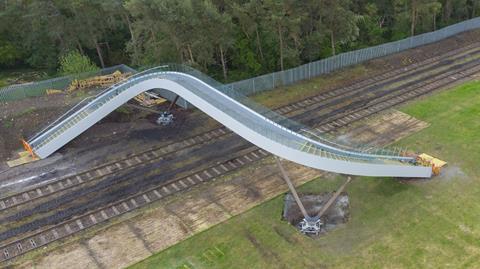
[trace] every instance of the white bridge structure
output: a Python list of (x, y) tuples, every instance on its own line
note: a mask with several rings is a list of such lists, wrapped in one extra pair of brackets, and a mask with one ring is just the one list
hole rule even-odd
[(34, 154), (41, 158), (46, 158), (99, 121), (113, 111), (139, 94), (154, 89), (166, 89), (180, 96), (240, 136), (257, 146), (277, 156), (305, 166), (332, 172), (352, 175), (382, 177), (408, 177), (427, 178), (432, 176), (432, 168), (418, 165), (415, 156), (407, 156), (406, 151), (396, 151), (381, 149), (375, 150), (371, 148), (365, 149), (343, 146), (325, 138), (322, 134), (317, 131), (309, 129), (251, 101), (246, 97), (236, 92), (196, 70), (183, 65), (165, 65), (138, 73), (121, 82), (113, 85), (96, 96), (83, 101), (32, 138), (27, 141)]

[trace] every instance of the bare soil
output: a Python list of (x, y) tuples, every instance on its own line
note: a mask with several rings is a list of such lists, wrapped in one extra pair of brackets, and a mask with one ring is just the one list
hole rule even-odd
[(335, 131), (335, 135), (343, 144), (347, 145), (358, 146), (363, 145), (378, 146), (391, 144), (401, 139), (419, 131), (429, 126), (429, 124), (397, 110), (392, 109), (385, 112), (355, 123), (347, 127), (341, 128)]
[[(127, 154), (145, 150), (155, 146), (167, 145), (173, 141), (186, 138), (218, 126), (216, 122), (199, 111), (187, 111), (177, 108), (173, 112), (177, 120), (170, 126), (161, 126), (155, 123), (157, 114), (131, 108), (123, 108), (115, 111), (47, 159), (40, 160), (29, 164), (12, 168), (0, 164), (0, 187), (5, 191), (12, 191), (41, 182), (45, 180), (89, 169), (94, 166), (113, 160), (125, 157)], [(14, 149), (16, 143), (5, 143), (5, 148)], [(3, 188), (10, 184), (13, 179), (17, 183), (11, 188)], [(24, 182), (17, 182), (20, 178), (29, 179)], [(9, 156), (15, 156), (13, 151)], [(165, 108), (159, 107), (160, 111)], [(21, 121), (24, 125), (26, 122)]]
[[(326, 232), (332, 230), (340, 224), (343, 224), (347, 222), (350, 216), (350, 201), (347, 193), (342, 192), (321, 218), (325, 226), (322, 232)], [(299, 194), (301, 200), (310, 216), (316, 216), (334, 193), (307, 194)], [(303, 216), (291, 193), (285, 194), (284, 203), (284, 209), (282, 214), (282, 218), (298, 228), (299, 223), (303, 220)]]

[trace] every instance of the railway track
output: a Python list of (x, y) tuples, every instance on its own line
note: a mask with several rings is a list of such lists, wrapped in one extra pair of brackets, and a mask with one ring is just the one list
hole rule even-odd
[[(4, 241), (26, 233), (37, 228), (54, 224), (74, 216), (79, 215), (96, 208), (114, 202), (119, 199), (133, 195), (152, 186), (156, 186), (177, 177), (191, 173), (216, 161), (227, 162), (231, 155), (251, 146), (241, 139), (232, 139), (233, 133), (224, 138), (208, 144), (203, 144), (165, 157), (127, 172), (107, 177), (101, 181), (68, 192), (36, 205), (30, 205), (25, 210), (21, 210), (1, 220), (2, 225), (0, 235), (0, 241)], [(221, 148), (216, 146), (224, 140), (228, 140), (228, 143), (223, 143)], [(212, 152), (206, 156), (205, 152)]]
[[(325, 132), (331, 129), (330, 124), (335, 128), (346, 125), (342, 121), (348, 120), (348, 115), (354, 114), (360, 114), (371, 115), (368, 110), (377, 112), (393, 106), (399, 104), (398, 100), (406, 101), (411, 99), (416, 96), (419, 96), (432, 91), (441, 87), (446, 86), (460, 79), (479, 72), (480, 59), (476, 59), (464, 64), (458, 65), (459, 69), (455, 69), (450, 71), (446, 70), (437, 74), (433, 77), (419, 82), (402, 85), (375, 95), (369, 98), (363, 98), (357, 94), (350, 98), (348, 107), (342, 107), (334, 109), (323, 115), (313, 114), (306, 110), (299, 115), (292, 118), (297, 119), (302, 119), (302, 122), (309, 126), (321, 123), (323, 127), (318, 130)], [(318, 121), (319, 116), (327, 120)], [(377, 110), (378, 106), (382, 110)]]
[[(87, 171), (53, 180), (46, 184), (9, 196), (0, 199), (0, 213), (8, 209), (63, 191), (67, 190), (80, 185), (118, 172), (125, 169), (130, 169), (142, 164), (156, 160), (161, 157), (196, 144), (201, 144), (231, 132), (226, 127), (220, 127), (186, 139), (181, 141), (172, 143), (164, 146), (156, 147), (138, 153), (132, 154), (122, 159), (95, 167)], [(348, 86), (329, 91), (307, 98), (296, 103), (283, 106), (274, 110), (281, 114), (287, 115), (292, 112), (300, 112), (307, 113), (319, 106), (331, 105), (333, 101), (349, 98), (355, 93), (361, 93), (365, 88), (373, 85), (377, 88), (381, 87), (392, 81), (397, 81), (426, 68), (430, 70), (432, 64), (446, 57), (453, 56), (466, 57), (458, 54), (466, 53), (470, 56), (468, 53), (472, 48), (476, 54), (480, 53), (480, 49), (476, 49), (480, 44), (479, 42), (463, 48), (454, 50), (442, 56), (438, 56), (413, 65), (409, 66), (408, 70), (403, 69), (390, 71), (385, 72), (378, 76), (355, 82)], [(324, 126), (321, 130), (327, 131)]]
[(120, 200), (117, 202), (109, 205), (76, 217), (58, 224), (53, 227), (41, 230), (32, 235), (27, 236), (1, 248), (0, 262), (4, 261), (68, 236), (131, 211), (147, 204), (152, 203), (163, 198), (180, 192), (202, 183), (208, 182), (221, 175), (229, 173), (254, 162), (262, 159), (270, 154), (260, 149), (255, 149), (248, 151), (240, 156), (223, 163), (217, 164), (185, 177), (179, 178), (166, 183), (154, 188), (149, 189), (133, 196)]
[[(113, 174), (115, 169), (121, 167), (120, 162), (113, 165), (113, 163), (110, 169), (109, 166), (103, 167), (99, 169), (97, 177), (100, 177), (108, 175), (108, 173)], [(145, 158), (149, 159), (148, 158), (148, 154), (144, 154), (143, 153), (142, 158), (136, 156), (130, 160), (134, 160), (140, 164), (146, 162)], [(341, 119), (340, 118), (339, 122), (348, 122), (356, 118), (358, 118), (362, 116), (363, 115), (357, 114), (353, 114), (343, 120)], [(65, 181), (67, 182), (67, 185), (60, 183), (57, 185), (57, 189), (62, 189), (62, 187), (68, 186), (72, 187), (74, 187), (69, 184), (68, 180), (69, 178), (68, 177)], [(129, 162), (127, 158), (126, 163), (128, 167), (136, 166)], [(90, 174), (89, 173), (85, 173), (87, 177), (87, 179), (92, 179)], [(47, 189), (51, 190), (56, 187), (51, 186)], [(332, 123), (337, 126), (339, 125), (336, 121)], [(192, 140), (194, 141), (190, 140), (192, 144), (195, 144), (195, 139)], [(105, 168), (106, 171), (102, 172), (102, 168)], [(18, 201), (16, 198), (14, 201)], [(80, 176), (80, 181), (82, 181)], [(68, 189), (69, 188), (65, 188), (63, 189)], [(328, 125), (326, 125), (327, 127), (328, 129)], [(220, 129), (221, 133), (222, 129)], [(190, 142), (186, 142), (187, 144)], [(369, 114), (368, 111), (367, 114)], [(207, 136), (208, 138), (208, 133)]]
[[(136, 155), (128, 159), (122, 160), (113, 164), (103, 166), (94, 171), (86, 172), (82, 174), (74, 176), (76, 178), (68, 177), (62, 181), (54, 183), (55, 185), (44, 186), (44, 191), (38, 188), (34, 190), (34, 194), (44, 194), (43, 196), (64, 190), (75, 186), (74, 181), (75, 179), (80, 184), (98, 178), (112, 174), (124, 166), (128, 168), (134, 167), (137, 165), (147, 162), (149, 158), (148, 154), (157, 155), (154, 151)], [(190, 144), (201, 143), (203, 140), (218, 136), (217, 130), (213, 130), (210, 137), (208, 131), (203, 138), (200, 136), (182, 142), (179, 144)], [(33, 196), (27, 193), (27, 195), (23, 194), (23, 203), (28, 201), (28, 196), (32, 200), (42, 197), (42, 195)], [(14, 203), (3, 203), (10, 207), (21, 204), (18, 199), (14, 197), (11, 201)], [(343, 120), (340, 118), (339, 122), (347, 120), (357, 118), (362, 115), (357, 114), (354, 116), (352, 115)], [(171, 152), (175, 150), (175, 147), (170, 147), (171, 145), (167, 149)], [(333, 124), (339, 126), (338, 122), (334, 121)], [(224, 129), (217, 129), (225, 134)], [(328, 128), (328, 124), (324, 126), (323, 129)], [(160, 149), (165, 153), (165, 148)], [(336, 111), (335, 115), (338, 115)], [(85, 179), (81, 179), (85, 176)]]
[(379, 100), (364, 107), (343, 115), (334, 120), (332, 120), (316, 125), (318, 129), (324, 132), (328, 132), (348, 125), (354, 122), (406, 102), (430, 93), (434, 91), (448, 86), (452, 84), (468, 80), (470, 76), (480, 72), (480, 62), (475, 66), (471, 70), (459, 73), (457, 77), (445, 77), (440, 80), (431, 83), (423, 87), (392, 97), (386, 100)]
[[(215, 165), (189, 176), (173, 180), (158, 187), (153, 188), (109, 205), (57, 224), (50, 228), (39, 230), (18, 240), (0, 246), (0, 261), (8, 260), (34, 249), (65, 237), (112, 218), (133, 210), (144, 205), (210, 180), (268, 156), (269, 154), (252, 146), (245, 154), (233, 159), (229, 162)], [(125, 169), (130, 169), (148, 162), (154, 162), (171, 152), (214, 139), (218, 139), (230, 132), (222, 127), (167, 146), (154, 149), (131, 155), (124, 159), (98, 167), (94, 169), (77, 174), (28, 191), (1, 199), (0, 206), (2, 211), (21, 205), (39, 198), (45, 197), (118, 172)], [(376, 99), (374, 98), (359, 108), (346, 110), (344, 114), (336, 118), (327, 118), (319, 125), (322, 131), (328, 132), (370, 115), (425, 94), (437, 89), (453, 83), (470, 75), (480, 71), (478, 60), (473, 60), (458, 70), (443, 72), (441, 77), (436, 76), (426, 81), (420, 86), (396, 91), (394, 97), (386, 94)], [(323, 93), (306, 99), (298, 103), (280, 107), (277, 111), (283, 114), (287, 114), (293, 111), (303, 110), (308, 111), (308, 107), (322, 100), (326, 100), (337, 97), (354, 89), (361, 89), (361, 85), (371, 85), (389, 78), (393, 74), (402, 74), (397, 70), (383, 74), (376, 79), (369, 79), (359, 86), (353, 85), (341, 88), (345, 91), (339, 94)], [(423, 65), (417, 64), (414, 71), (436, 61), (426, 61)]]

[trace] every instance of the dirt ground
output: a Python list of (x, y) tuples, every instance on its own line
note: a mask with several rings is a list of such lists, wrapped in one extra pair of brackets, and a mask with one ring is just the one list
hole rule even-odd
[(392, 109), (380, 114), (368, 118), (362, 121), (354, 123), (350, 126), (339, 129), (335, 131), (335, 136), (344, 144), (356, 146), (378, 146), (391, 144), (401, 139), (419, 131), (429, 126), (429, 124), (419, 120), (409, 115), (397, 110)]
[[(323, 228), (322, 233), (332, 230), (339, 225), (347, 222), (350, 216), (350, 202), (347, 193), (342, 192), (322, 217)], [(310, 216), (316, 216), (334, 193), (308, 194), (304, 193), (299, 196), (309, 215)], [(290, 193), (285, 195), (284, 202), (283, 219), (287, 221), (296, 227), (304, 218), (298, 206)]]
[(0, 188), (4, 191), (15, 191), (15, 189), (4, 188), (15, 178), (28, 178), (28, 181), (15, 185), (16, 190), (26, 186), (31, 186), (48, 178), (53, 178), (85, 170), (108, 161), (125, 157), (127, 154), (145, 150), (155, 146), (160, 146), (168, 144), (176, 140), (186, 138), (205, 131), (218, 125), (215, 121), (199, 111), (186, 111), (178, 108), (174, 112), (176, 119), (175, 124), (168, 126), (161, 126), (155, 123), (156, 115), (132, 108), (128, 108), (112, 113), (100, 122), (72, 141), (50, 157), (24, 166), (9, 168), (4, 164), (0, 168)]

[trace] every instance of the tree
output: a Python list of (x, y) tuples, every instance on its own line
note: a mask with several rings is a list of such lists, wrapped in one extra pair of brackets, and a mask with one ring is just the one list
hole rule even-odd
[(327, 31), (330, 36), (332, 55), (336, 55), (336, 47), (337, 43), (346, 43), (354, 40), (358, 37), (359, 33), (359, 29), (357, 25), (358, 17), (351, 11), (350, 6), (351, 3), (350, 0), (345, 0), (331, 1), (327, 0), (322, 10), (322, 20), (326, 27)]
[(402, 38), (437, 29), (437, 19), (442, 13), (442, 4), (436, 0), (394, 0), (394, 22), (390, 30), (394, 40)]
[(0, 64), (19, 65), (57, 70), (59, 55), (76, 50), (102, 67), (114, 63), (127, 63), (135, 65), (153, 65), (165, 62), (181, 62), (199, 69), (223, 80), (241, 79), (316, 60), (345, 51), (378, 44), (433, 30), (475, 16), (480, 10), (480, 0), (253, 0), (32, 0), (0, 0)]
[(13, 66), (17, 61), (21, 59), (21, 54), (13, 44), (7, 41), (4, 41), (0, 39), (0, 66)]
[[(396, 26), (394, 30), (397, 34), (405, 32), (405, 27), (408, 22), (408, 31), (410, 36), (413, 36), (417, 33), (421, 32), (430, 31), (436, 28), (437, 17), (439, 14), (442, 7), (441, 3), (435, 0), (395, 0), (396, 18)], [(399, 35), (399, 39), (400, 38), (405, 36)]]
[(261, 31), (262, 33), (262, 20), (265, 16), (265, 10), (261, 8), (261, 4), (259, 0), (249, 0), (242, 4), (233, 2), (231, 6), (231, 12), (233, 16), (237, 21), (237, 25), (239, 29), (249, 41), (255, 44), (257, 52), (261, 62), (265, 63), (265, 59), (262, 46)]
[[(432, 29), (433, 31), (437, 30), (437, 17), (441, 10), (442, 6), (442, 4), (438, 2), (434, 1), (433, 2), (427, 3), (422, 11), (428, 19), (429, 15), (432, 19)], [(425, 20), (428, 21), (428, 20), (429, 19)]]
[(441, 4), (443, 8), (442, 13), (442, 21), (444, 25), (446, 25), (457, 21), (464, 20), (470, 18), (469, 13), (469, 8), (472, 4), (477, 3), (478, 5), (479, 0), (442, 0)]
[(99, 69), (88, 57), (82, 54), (78, 51), (72, 51), (60, 57), (59, 62), (60, 66), (58, 70), (59, 74), (66, 75), (72, 74), (76, 74), (95, 71)]
[(47, 28), (49, 26), (48, 21), (52, 15), (54, 15), (53, 11), (48, 3), (44, 3), (43, 5), (39, 2), (10, 1), (0, 13), (0, 35), (5, 43), (13, 45), (16, 51), (22, 55), (22, 62), (28, 64), (33, 67), (40, 68), (51, 68), (56, 66), (58, 50)]
[(358, 40), (360, 47), (364, 46), (365, 47), (377, 45), (385, 42), (384, 36), (388, 28), (384, 27), (386, 18), (384, 15), (380, 15), (378, 9), (376, 5), (372, 3), (368, 3), (364, 8), (363, 14), (358, 22), (359, 32)]
[(298, 2), (298, 9), (307, 13), (303, 17), (302, 15), (300, 24), (301, 30), (302, 54), (302, 60), (307, 61), (307, 62), (319, 59), (323, 53), (323, 47), (325, 43), (326, 35), (325, 30), (325, 26), (322, 21), (322, 9), (324, 8), (324, 4), (322, 1), (314, 0), (307, 0)]
[(284, 71), (285, 63), (285, 59), (289, 59), (293, 62), (297, 63), (300, 49), (300, 28), (301, 16), (297, 9), (296, 11), (295, 1), (291, 0), (267, 0), (263, 3), (267, 14), (266, 20), (271, 32), (275, 34), (277, 38), (279, 55), (280, 69)]
[(91, 0), (72, 0), (66, 2), (69, 3), (65, 6), (72, 15), (69, 19), (70, 28), (78, 37), (81, 44), (86, 46), (86, 47), (95, 49), (101, 66), (103, 69), (105, 66), (105, 60), (100, 43), (104, 38), (107, 32), (108, 26), (108, 14), (102, 8), (101, 1)]
[(156, 0), (152, 1), (140, 0), (128, 0), (125, 5), (126, 9), (131, 13), (135, 21), (132, 26), (133, 30), (138, 37), (136, 46), (138, 50), (138, 54), (137, 61), (146, 62), (156, 62), (160, 61), (164, 58), (187, 63), (196, 66), (202, 65), (196, 62), (207, 62), (203, 54), (208, 54), (202, 46), (202, 37), (199, 31), (201, 28), (196, 16), (190, 0)]
[(224, 12), (220, 12), (219, 7), (214, 6), (213, 3), (207, 0), (195, 7), (198, 19), (201, 25), (204, 25), (198, 31), (203, 32), (202, 36), (206, 37), (206, 42), (210, 41), (214, 46), (218, 48), (219, 56), (222, 67), (222, 71), (224, 80), (227, 80), (227, 55), (228, 51), (232, 46), (234, 42), (233, 35), (232, 36), (234, 26), (230, 15)]

